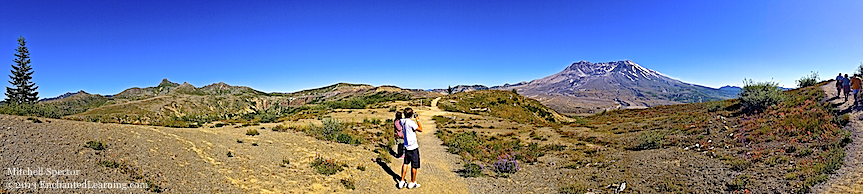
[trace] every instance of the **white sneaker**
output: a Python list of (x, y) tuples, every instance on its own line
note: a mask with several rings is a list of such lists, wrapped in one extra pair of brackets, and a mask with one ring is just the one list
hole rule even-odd
[(419, 188), (421, 185), (417, 183), (413, 182), (412, 182), (410, 183), (409, 183), (407, 187), (411, 189), (415, 188)]
[(402, 180), (403, 181), (401, 181), (397, 184), (397, 188), (401, 189), (402, 188), (406, 188), (408, 185), (406, 182)]

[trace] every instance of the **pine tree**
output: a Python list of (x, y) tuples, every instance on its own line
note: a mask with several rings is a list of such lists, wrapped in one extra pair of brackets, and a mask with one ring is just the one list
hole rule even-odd
[(14, 104), (33, 103), (37, 102), (38, 98), (38, 92), (34, 91), (39, 88), (31, 81), (33, 72), (30, 63), (30, 53), (25, 45), (26, 43), (24, 37), (19, 37), (17, 40), (19, 44), (16, 50), (14, 62), (15, 62), (12, 67), (9, 83), (13, 85), (14, 88), (6, 87), (6, 94), (7, 99), (5, 99), (6, 103)]

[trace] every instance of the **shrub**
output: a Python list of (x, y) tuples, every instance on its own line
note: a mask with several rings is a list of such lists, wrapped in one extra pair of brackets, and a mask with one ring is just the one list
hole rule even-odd
[(232, 152), (228, 151), (230, 152), (227, 152), (227, 157), (233, 157), (233, 156)]
[(24, 103), (22, 104), (6, 104), (0, 105), (0, 114), (16, 115), (23, 116), (33, 116), (53, 118), (59, 118), (65, 115), (59, 111), (56, 106), (54, 106), (42, 103), (28, 104), (30, 103)]
[(724, 105), (725, 105), (724, 101), (713, 101), (715, 102), (710, 102), (706, 103), (706, 108), (708, 112), (714, 112), (719, 111), (724, 109)]
[(802, 88), (805, 87), (812, 86), (816, 85), (819, 79), (819, 76), (817, 72), (813, 71), (812, 71), (810, 75), (804, 76), (797, 80), (796, 80), (798, 87)]
[(464, 169), (458, 171), (458, 174), (463, 177), (482, 177), (486, 175), (482, 173), (483, 166), (478, 164), (468, 162), (464, 164)]
[(740, 102), (744, 112), (749, 113), (758, 112), (762, 112), (769, 107), (780, 103), (786, 98), (781, 89), (776, 82), (761, 82), (755, 83), (751, 80), (744, 80), (744, 86), (742, 90), (739, 94)]
[(521, 169), (516, 159), (508, 154), (505, 154), (505, 155), (498, 157), (498, 161), (496, 161), (493, 165), (496, 172), (501, 173), (514, 173)]
[(559, 190), (559, 193), (564, 194), (583, 194), (587, 192), (588, 190), (586, 186), (582, 184), (578, 183), (576, 183), (565, 187), (561, 187)]
[(737, 171), (742, 171), (748, 168), (751, 164), (749, 161), (742, 159), (733, 159), (725, 162), (730, 165), (730, 169)]
[(250, 145), (254, 146), (258, 146), (259, 145), (255, 142)]
[(247, 129), (246, 135), (252, 136), (259, 135), (259, 132), (255, 129), (249, 129), (248, 131)]
[(272, 128), (273, 131), (277, 131), (282, 132), (286, 131), (289, 128), (284, 125), (280, 124)]
[(387, 154), (387, 151), (386, 151), (381, 148), (378, 148), (373, 151), (377, 153), (378, 153), (377, 160), (385, 163), (391, 163), (391, 158), (389, 154)]
[(632, 145), (628, 149), (636, 151), (644, 150), (655, 149), (661, 148), (665, 138), (665, 134), (660, 132), (653, 131), (643, 134), (636, 140), (636, 144)]
[(346, 189), (354, 190), (355, 188), (355, 181), (352, 179), (341, 179), (340, 182)]
[(243, 143), (243, 141), (238, 139), (235, 141), (238, 143)]
[(311, 165), (312, 167), (316, 169), (318, 173), (329, 176), (337, 173), (343, 170), (343, 165), (338, 163), (333, 160), (329, 159), (324, 159), (323, 157), (317, 156)]
[(146, 180), (147, 188), (146, 190), (151, 192), (160, 193), (164, 190), (159, 186), (156, 184), (155, 184), (149, 180)]
[(750, 176), (746, 175), (741, 175), (739, 176), (738, 176), (730, 182), (725, 184), (727, 185), (728, 190), (732, 191), (736, 191), (745, 189), (747, 185), (751, 182), (750, 180)]
[(281, 167), (285, 167), (290, 164), (290, 161), (286, 158), (284, 158), (280, 164)]
[(100, 141), (89, 141), (85, 143), (88, 144), (84, 147), (88, 147), (93, 149), (94, 150), (103, 150), (107, 148), (107, 145)]

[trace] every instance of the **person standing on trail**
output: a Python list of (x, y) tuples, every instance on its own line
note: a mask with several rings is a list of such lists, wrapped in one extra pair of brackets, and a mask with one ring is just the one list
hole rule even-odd
[(845, 101), (847, 102), (848, 97), (851, 91), (851, 81), (848, 76), (848, 74), (845, 74), (845, 75), (842, 82), (844, 95), (845, 97)]
[(844, 79), (841, 72), (835, 79), (836, 80), (837, 96), (842, 95), (842, 91), (843, 87), (842, 82)]
[(859, 74), (855, 74), (851, 79), (852, 98), (855, 100), (854, 105), (857, 106), (859, 102), (859, 100), (858, 96), (861, 91), (861, 81), (860, 76)]
[(404, 137), (403, 128), (400, 122), (402, 122), (399, 120), (403, 119), (402, 112), (397, 111), (395, 115), (394, 127), (395, 131), (394, 132), (394, 136), (396, 139), (397, 152), (396, 157), (400, 159), (404, 159), (404, 142), (405, 144)]
[[(400, 120), (405, 141), (404, 146), (406, 150), (402, 168), (401, 179), (396, 187), (401, 188), (417, 188), (421, 186), (420, 184), (416, 183), (417, 173), (418, 168), (420, 168), (420, 158), (418, 140), (415, 132), (422, 132), (422, 127), (419, 123), (418, 117), (411, 108), (405, 108), (404, 113), (404, 118)], [(409, 164), (411, 168), (411, 183), (405, 183), (405, 177), (407, 170)]]

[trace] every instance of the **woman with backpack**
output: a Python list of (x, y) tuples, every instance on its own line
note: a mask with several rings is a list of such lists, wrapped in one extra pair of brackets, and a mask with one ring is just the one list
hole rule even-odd
[(397, 152), (396, 157), (400, 159), (404, 159), (404, 150), (405, 152), (404, 143), (404, 134), (402, 130), (403, 128), (400, 123), (400, 121), (403, 117), (401, 112), (396, 112), (395, 116), (394, 125), (394, 137), (396, 138), (397, 148)]

